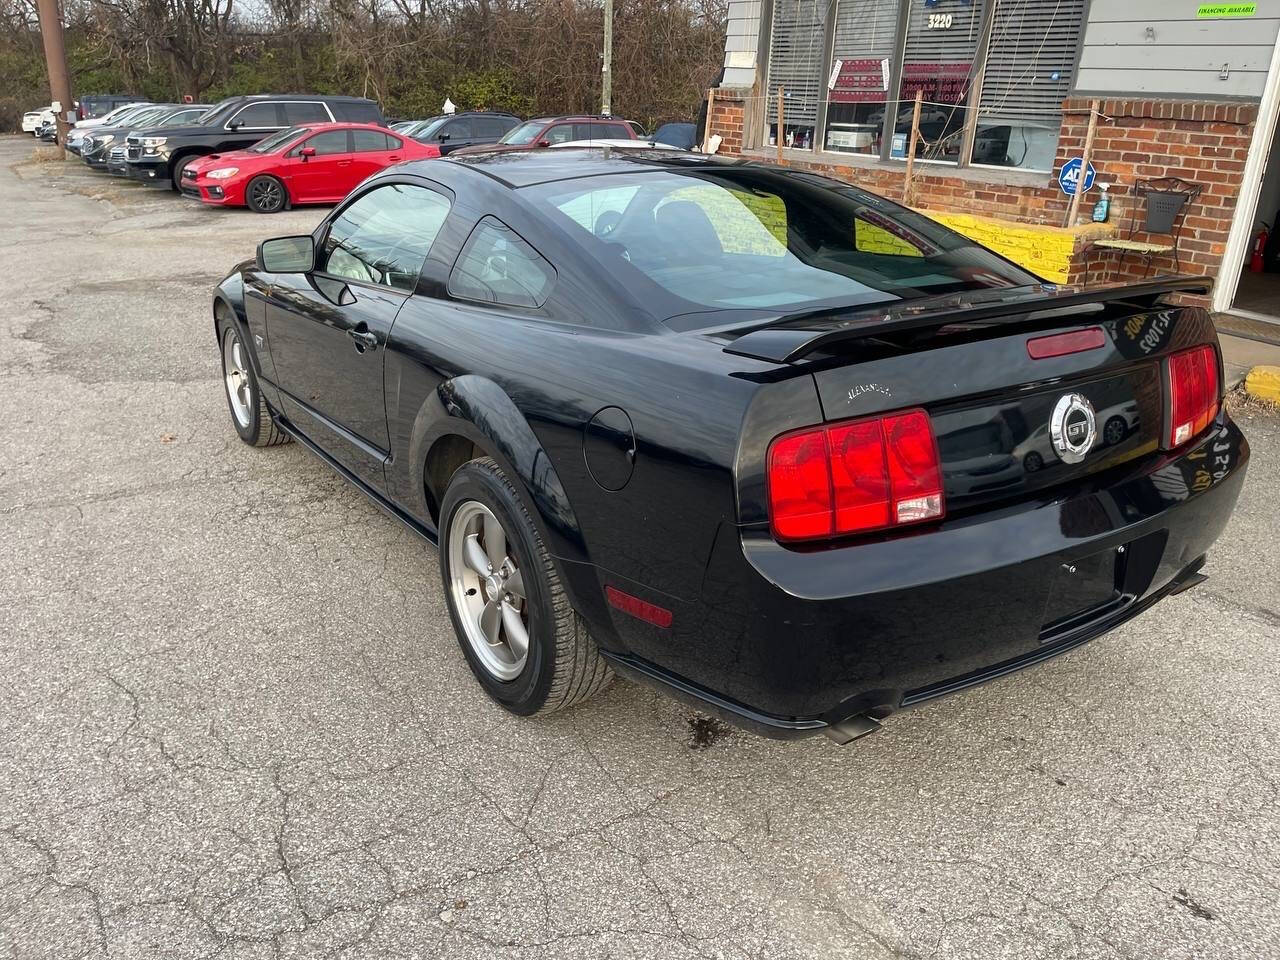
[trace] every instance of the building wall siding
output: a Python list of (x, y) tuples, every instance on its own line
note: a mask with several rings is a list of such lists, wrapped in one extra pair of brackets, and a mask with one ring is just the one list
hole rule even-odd
[(1263, 91), (1270, 60), (1280, 29), (1280, 0), (1256, 0), (1257, 12), (1253, 17), (1197, 19), (1200, 0), (1091, 0), (1074, 90), (1082, 92), (1127, 93), (1214, 98), (1232, 97), (1259, 98)]

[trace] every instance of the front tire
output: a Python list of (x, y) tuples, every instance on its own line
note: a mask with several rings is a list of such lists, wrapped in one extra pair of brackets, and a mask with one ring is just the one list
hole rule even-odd
[(246, 204), (252, 211), (262, 214), (278, 213), (285, 208), (287, 201), (287, 194), (283, 183), (275, 177), (267, 175), (260, 175), (250, 180), (245, 189)]
[(512, 713), (524, 716), (549, 713), (580, 703), (608, 685), (613, 675), (563, 589), (557, 570), (514, 486), (494, 460), (485, 457), (465, 463), (450, 480), (440, 511), (440, 567), (447, 604), (458, 641), (476, 678), (492, 699)]
[(261, 447), (274, 446), (288, 442), (289, 436), (278, 428), (272, 418), (249, 360), (248, 352), (234, 323), (224, 321), (221, 331), (222, 357), (225, 392), (233, 425), (241, 439), (250, 446)]
[(191, 163), (200, 158), (196, 155), (181, 156), (171, 164), (171, 186), (174, 191), (180, 193), (181, 191), (181, 181), (183, 170)]

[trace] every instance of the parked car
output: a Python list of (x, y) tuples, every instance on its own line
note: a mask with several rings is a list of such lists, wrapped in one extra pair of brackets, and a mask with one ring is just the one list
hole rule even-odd
[(191, 123), (209, 109), (207, 105), (155, 104), (125, 116), (106, 127), (95, 128), (82, 141), (80, 155), (87, 165), (95, 169), (106, 170), (111, 151), (118, 147), (123, 158), (127, 135), (135, 129), (145, 129)]
[(134, 103), (123, 104), (100, 116), (77, 121), (68, 132), (65, 145), (72, 153), (80, 154), (82, 141), (99, 128), (127, 121), (129, 117), (153, 106), (148, 100)]
[[(150, 124), (146, 129), (187, 126), (197, 121), (212, 108), (207, 104), (185, 104), (179, 107), (171, 108), (154, 123)], [(140, 127), (132, 127), (125, 130), (123, 134), (116, 136), (104, 154), (104, 169), (113, 176), (127, 177), (129, 173), (126, 154), (128, 134)]]
[(145, 183), (167, 184), (180, 190), (182, 167), (200, 157), (213, 153), (244, 149), (273, 133), (301, 124), (341, 122), (384, 124), (378, 103), (364, 98), (341, 96), (297, 94), (235, 97), (220, 102), (197, 122), (185, 127), (134, 131), (127, 139), (126, 159), (131, 177)]
[(463, 147), (492, 144), (498, 141), (521, 122), (518, 117), (508, 114), (476, 111), (438, 116), (424, 122), (406, 134), (419, 142), (431, 146), (438, 155), (447, 155)]
[[(243, 442), (266, 447), (294, 437), (426, 540), (438, 542), (444, 598), (464, 656), (486, 692), (514, 714), (545, 713), (588, 698), (618, 670), (761, 732), (786, 738), (824, 731), (843, 741), (874, 730), (888, 714), (1044, 661), (1091, 639), (1204, 578), (1199, 571), (1241, 492), (1250, 447), (1223, 407), (1218, 337), (1208, 312), (1167, 302), (1168, 295), (1206, 290), (1206, 279), (1182, 277), (1069, 291), (1041, 279), (925, 216), (847, 184), (796, 170), (682, 154), (644, 158), (587, 149), (448, 158), (397, 167), (370, 178), (310, 234), (265, 241), (215, 289), (212, 311), (231, 423)], [(1006, 423), (1053, 424), (1061, 465), (990, 492), (955, 488), (953, 470), (973, 457), (957, 430), (991, 408)], [(1143, 408), (1136, 430), (1116, 446), (1094, 449), (1094, 401), (1118, 393)], [(1165, 495), (1170, 470), (1188, 479), (1176, 498)]]
[(637, 151), (657, 150), (678, 151), (682, 148), (645, 139), (610, 139), (601, 140), (568, 141), (551, 145), (551, 149), (594, 149), (607, 148)]
[[(80, 131), (80, 136), (76, 141), (74, 150), (91, 168), (104, 169), (106, 154), (111, 144), (118, 140), (122, 142), (128, 130), (138, 127), (148, 127), (159, 123), (162, 118), (177, 105), (171, 104), (149, 104), (126, 111), (108, 125), (95, 127)], [(71, 147), (71, 138), (69, 134), (67, 146)]]
[(24, 113), (22, 120), (22, 131), (35, 136), (40, 126), (46, 121), (52, 123), (55, 119), (54, 111), (51, 106)]
[(123, 94), (92, 94), (81, 98), (77, 107), (77, 115), (80, 121), (104, 117), (119, 107), (145, 101), (141, 97)]
[(653, 135), (652, 139), (658, 142), (672, 145), (681, 149), (690, 150), (695, 149), (696, 139), (696, 125), (691, 123), (667, 123), (659, 126)]
[(527, 151), (551, 146), (559, 142), (619, 139), (635, 140), (634, 131), (628, 123), (618, 118), (581, 116), (577, 117), (546, 117), (527, 121), (515, 127), (493, 144), (462, 148), (452, 153), (459, 155), (487, 152), (510, 152)]
[(386, 167), (403, 161), (432, 158), (438, 154), (427, 146), (372, 124), (316, 124), (285, 130), (245, 150), (213, 154), (199, 158), (184, 167), (181, 191), (184, 195), (211, 205), (246, 206), (258, 213), (275, 213), (291, 205), (338, 202), (363, 180)]

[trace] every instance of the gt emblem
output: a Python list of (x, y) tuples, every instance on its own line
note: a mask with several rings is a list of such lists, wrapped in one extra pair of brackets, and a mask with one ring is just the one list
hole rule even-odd
[(1097, 437), (1096, 418), (1094, 408), (1088, 399), (1082, 395), (1074, 393), (1061, 396), (1052, 413), (1049, 431), (1054, 450), (1060, 459), (1067, 463), (1077, 463), (1083, 460), (1094, 445)]

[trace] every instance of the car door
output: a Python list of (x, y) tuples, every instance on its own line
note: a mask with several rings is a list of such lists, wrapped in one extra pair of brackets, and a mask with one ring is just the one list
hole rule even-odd
[(375, 130), (357, 129), (352, 131), (352, 162), (350, 173), (352, 180), (348, 192), (369, 176), (402, 159), (402, 141), (393, 135)]
[[(287, 154), (287, 179), (291, 199), (296, 203), (315, 202), (334, 202), (345, 197), (359, 180), (351, 180), (352, 157), (349, 132), (345, 130), (327, 130), (315, 134), (292, 147)], [(316, 151), (313, 156), (304, 156), (303, 151), (308, 149)]]
[(452, 203), (445, 193), (416, 182), (382, 183), (340, 208), (319, 230), (315, 266), (310, 274), (272, 275), (270, 300), (266, 315), (268, 343), (286, 416), (318, 447), (374, 490), (385, 490), (384, 465), (389, 449), (383, 379), (385, 343), (397, 313), (415, 288), (423, 263)]
[(446, 122), (437, 137), (442, 156), (454, 150), (471, 145), (476, 142), (473, 120), (469, 117), (459, 117)]

